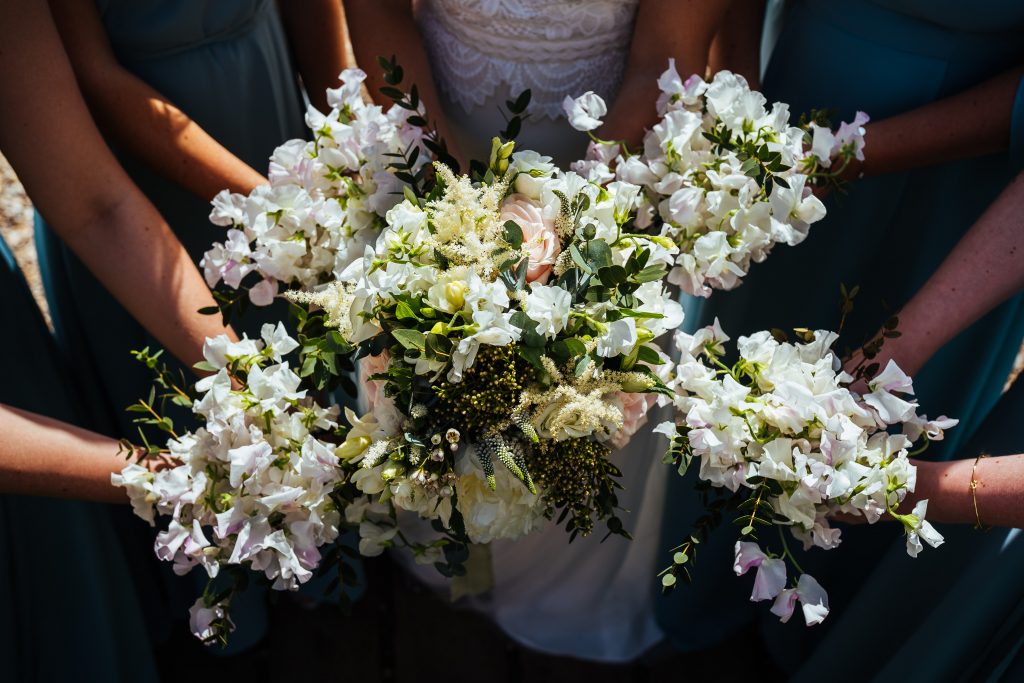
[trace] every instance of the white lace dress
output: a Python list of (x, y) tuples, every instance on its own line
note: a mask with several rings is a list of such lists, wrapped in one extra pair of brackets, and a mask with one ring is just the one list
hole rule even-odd
[(414, 0), (417, 22), (422, 33), (445, 108), (464, 152), (474, 158), (486, 158), (491, 138), (505, 126), (497, 107), (527, 88), (532, 91), (530, 117), (518, 142), (520, 148), (536, 149), (564, 164), (582, 157), (588, 139), (568, 126), (562, 114), (561, 102), (566, 95), (579, 95), (591, 89), (610, 102), (621, 83), (630, 43), (637, 0)]
[[(504, 125), (496, 105), (527, 87), (533, 91), (532, 117), (525, 124), (519, 145), (552, 156), (564, 164), (583, 155), (587, 138), (575, 133), (561, 115), (561, 99), (593, 89), (611, 101), (622, 78), (637, 0), (422, 0), (417, 3), (417, 18), (447, 110), (465, 150), (479, 155), (489, 151), (489, 141)], [(659, 436), (641, 435), (612, 456), (624, 474), (620, 505), (630, 511), (622, 517), (635, 538), (631, 542), (617, 536), (602, 543), (603, 525), (598, 525), (592, 536), (569, 543), (564, 529), (553, 525), (516, 542), (495, 542), (491, 547), (495, 586), (489, 593), (471, 600), (473, 607), (489, 615), (510, 637), (531, 648), (549, 653), (602, 661), (629, 661), (663, 638), (653, 618), (653, 600), (658, 599), (655, 573), (663, 557), (658, 545), (667, 469), (660, 462), (666, 444)], [(441, 591), (447, 591), (447, 581), (431, 567), (420, 567), (405, 558), (404, 563), (419, 579)], [(487, 149), (470, 148), (469, 140), (486, 145)]]

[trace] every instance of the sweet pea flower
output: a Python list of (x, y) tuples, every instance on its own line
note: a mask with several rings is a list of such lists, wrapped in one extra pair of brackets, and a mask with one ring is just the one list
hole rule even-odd
[(944, 537), (925, 519), (928, 501), (922, 500), (917, 503), (910, 514), (901, 517), (907, 532), (906, 545), (908, 554), (915, 558), (923, 548), (922, 540), (935, 549), (944, 543)]
[(803, 613), (807, 627), (822, 623), (829, 613), (828, 598), (827, 594), (817, 581), (808, 574), (802, 574), (795, 589), (786, 589), (780, 593), (770, 611), (780, 617), (780, 622), (787, 623), (793, 613), (797, 599), (801, 604)]
[(849, 148), (857, 160), (864, 161), (863, 151), (865, 146), (865, 126), (871, 119), (865, 112), (857, 111), (853, 122), (842, 122), (835, 135), (835, 142), (834, 153), (838, 153), (842, 148)]
[(577, 130), (585, 132), (594, 130), (602, 125), (602, 117), (607, 114), (607, 105), (601, 97), (591, 90), (574, 99), (570, 95), (563, 100), (563, 108), (569, 120), (571, 126)]
[(785, 587), (786, 581), (786, 569), (785, 562), (780, 558), (769, 558), (756, 543), (737, 541), (735, 548), (734, 571), (737, 575), (743, 575), (753, 567), (757, 568), (753, 589), (751, 596), (751, 601), (760, 601), (772, 599), (779, 595)]
[(190, 630), (196, 637), (205, 642), (210, 641), (219, 636), (235, 630), (235, 626), (228, 613), (228, 602), (217, 603), (208, 607), (204, 598), (200, 597), (192, 606), (189, 611), (190, 616), (189, 621)]
[(534, 284), (526, 295), (523, 304), (523, 310), (529, 318), (537, 323), (537, 333), (553, 339), (568, 324), (572, 298), (569, 292), (557, 286), (547, 286), (539, 284)]

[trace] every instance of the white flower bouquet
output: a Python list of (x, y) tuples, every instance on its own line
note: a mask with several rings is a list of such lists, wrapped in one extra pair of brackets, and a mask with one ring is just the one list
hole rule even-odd
[[(604, 523), (609, 533), (627, 535), (617, 507), (618, 469), (608, 457), (643, 426), (655, 401), (672, 402), (671, 364), (656, 340), (683, 323), (682, 308), (665, 285), (670, 275), (692, 291), (734, 287), (752, 259), (764, 259), (774, 236), (803, 234), (822, 211), (799, 173), (783, 165), (801, 159), (790, 142), (775, 139), (782, 115), (761, 126), (761, 143), (725, 141), (724, 104), (694, 103), (713, 87), (677, 84), (671, 68), (663, 79), (662, 123), (649, 135), (642, 156), (629, 156), (618, 144), (595, 142), (588, 157), (565, 172), (540, 153), (514, 148), (530, 94), (508, 102), (509, 126), (493, 143), (490, 158), (463, 175), (428, 122), (415, 88), (401, 91), (402, 67), (383, 59), (389, 109), (364, 103), (360, 70), (345, 71), (341, 88), (329, 92), (330, 114), (307, 113), (312, 141), (287, 141), (272, 156), (268, 184), (245, 196), (223, 192), (215, 199), (211, 221), (228, 229), (226, 239), (208, 250), (202, 265), (225, 319), (246, 306), (290, 300), (291, 325), (265, 325), (260, 340), (208, 339), (202, 369), (212, 374), (190, 391), (157, 374), (166, 398), (191, 408), (204, 426), (179, 435), (150, 399), (135, 406), (141, 421), (170, 433), (169, 445), (148, 450), (174, 458), (177, 466), (155, 473), (130, 465), (114, 482), (127, 488), (136, 512), (153, 523), (155, 511), (171, 517), (156, 543), (157, 554), (183, 573), (200, 564), (211, 578), (210, 587), (193, 608), (192, 630), (206, 642), (224, 641), (231, 627), (229, 604), (249, 569), (263, 575), (277, 589), (295, 590), (319, 571), (337, 571), (336, 587), (352, 580), (343, 544), (323, 552), (346, 529), (358, 530), (360, 554), (371, 556), (401, 546), (450, 577), (463, 575), (469, 544), (522, 537), (554, 519), (573, 539)], [(604, 103), (588, 95), (566, 103), (574, 126), (596, 127)], [(331, 391), (357, 392), (348, 374), (357, 369), (366, 409), (361, 416), (348, 409), (343, 421)], [(680, 222), (678, 191), (695, 188), (700, 225)], [(696, 115), (699, 124), (686, 136), (665, 137), (664, 130)], [(708, 242), (721, 239), (733, 250), (708, 260)], [(434, 535), (424, 538), (414, 518), (428, 519)], [(730, 126), (750, 127), (740, 114), (729, 114)], [(702, 139), (698, 131), (720, 135), (718, 144)], [(672, 89), (700, 90), (688, 100)], [(225, 574), (234, 580), (225, 587), (212, 581)], [(138, 354), (155, 369), (157, 356)]]
[[(852, 158), (863, 159), (865, 114), (859, 111), (854, 123), (843, 123), (835, 133), (818, 120), (791, 126), (788, 105), (776, 102), (768, 110), (764, 95), (750, 89), (744, 77), (722, 70), (709, 83), (695, 74), (683, 81), (672, 63), (659, 79), (658, 123), (647, 132), (640, 154), (631, 154), (621, 144), (593, 138), (587, 157), (575, 169), (593, 180), (610, 176), (642, 187), (647, 201), (637, 220), (641, 226), (659, 222), (661, 235), (679, 247), (668, 280), (690, 294), (707, 298), (714, 289), (727, 290), (737, 287), (753, 263), (764, 261), (775, 244), (797, 245), (805, 239), (811, 225), (825, 217), (825, 207), (811, 191), (812, 186), (835, 187)], [(565, 104), (568, 115), (575, 128), (589, 132), (599, 126), (607, 107), (596, 94), (589, 93)]]
[[(675, 389), (679, 420), (656, 427), (673, 440), (667, 461), (683, 472), (696, 460), (700, 480), (716, 490), (728, 493), (728, 505), (715, 505), (718, 514), (735, 508), (740, 538), (736, 544), (734, 570), (740, 575), (757, 568), (751, 600), (774, 600), (771, 611), (787, 622), (799, 600), (807, 625), (819, 624), (828, 614), (828, 595), (810, 575), (803, 572), (787, 542), (787, 533), (807, 548), (833, 549), (840, 544), (841, 531), (830, 524), (830, 516), (841, 514), (862, 517), (870, 524), (887, 517), (902, 523), (909, 555), (916, 556), (924, 542), (935, 547), (944, 539), (925, 519), (927, 501), (920, 501), (909, 514), (897, 511), (900, 504), (915, 487), (916, 469), (909, 459), (914, 442), (940, 439), (958, 421), (942, 417), (931, 422), (919, 414), (911, 381), (892, 360), (878, 373), (878, 364), (870, 361), (882, 338), (867, 346), (865, 360), (849, 375), (831, 348), (838, 336), (833, 332), (800, 330), (801, 343), (782, 342), (766, 331), (738, 338), (738, 360), (730, 366), (723, 362), (727, 337), (716, 323), (693, 334), (676, 333), (680, 357), (671, 384)], [(700, 538), (697, 532), (674, 550), (674, 564), (662, 572), (663, 587), (672, 588), (680, 577), (688, 581)], [(699, 523), (702, 532), (715, 523), (709, 514)], [(867, 387), (862, 394), (850, 387), (859, 381)], [(787, 565), (797, 576), (787, 576)]]

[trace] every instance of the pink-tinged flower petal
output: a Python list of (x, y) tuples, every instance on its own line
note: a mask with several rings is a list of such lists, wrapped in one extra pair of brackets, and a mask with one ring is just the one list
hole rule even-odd
[(779, 595), (786, 586), (786, 569), (785, 562), (778, 558), (764, 560), (758, 568), (751, 596), (751, 601), (760, 601), (772, 599)]
[(743, 575), (752, 567), (758, 567), (767, 558), (766, 554), (762, 551), (756, 543), (737, 541), (735, 548), (734, 570), (737, 575)]
[(795, 589), (784, 589), (778, 596), (770, 611), (774, 614), (779, 617), (782, 623), (787, 623), (793, 613), (797, 597)]
[(796, 592), (801, 603), (805, 620), (808, 626), (815, 625), (822, 623), (829, 612), (828, 599), (827, 593), (815, 579), (808, 574), (802, 574), (798, 582)]
[(510, 220), (519, 225), (523, 235), (523, 250), (528, 257), (527, 282), (545, 284), (550, 276), (554, 264), (561, 251), (561, 243), (556, 233), (553, 219), (544, 216), (543, 207), (537, 202), (522, 194), (510, 194), (502, 205), (499, 219), (504, 223)]
[(263, 280), (249, 290), (249, 296), (251, 303), (257, 306), (267, 306), (272, 303), (277, 293), (278, 285), (276, 280), (267, 278)]

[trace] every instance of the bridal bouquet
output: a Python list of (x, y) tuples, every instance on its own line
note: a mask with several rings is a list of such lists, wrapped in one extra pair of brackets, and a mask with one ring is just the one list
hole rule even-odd
[[(682, 309), (664, 290), (665, 266), (651, 263), (645, 238), (621, 235), (621, 225), (630, 217), (637, 192), (613, 186), (602, 188), (575, 175), (538, 171), (544, 161), (531, 153), (513, 154), (506, 145), (483, 181), (476, 183), (439, 164), (436, 186), (424, 197), (411, 192), (387, 214), (387, 226), (376, 242), (334, 282), (318, 292), (292, 294), (291, 299), (326, 311), (326, 324), (360, 355), (370, 412), (359, 420), (360, 432), (345, 441), (349, 463), (357, 468), (351, 479), (360, 491), (427, 519), (437, 519), (452, 540), (482, 543), (525, 535), (559, 511), (571, 535), (590, 533), (595, 520), (608, 519), (610, 531), (622, 531), (614, 512), (617, 468), (607, 459), (612, 447), (621, 447), (642, 424), (656, 391), (667, 391), (652, 368), (663, 363), (664, 355), (652, 341), (682, 322)], [(396, 521), (371, 510), (360, 521), (363, 535), (394, 538)]]
[[(655, 428), (673, 439), (668, 459), (684, 472), (695, 459), (699, 465), (699, 478), (713, 489), (730, 492), (729, 506), (715, 505), (720, 514), (725, 506), (737, 509), (740, 540), (736, 543), (734, 569), (738, 575), (757, 569), (751, 601), (774, 600), (771, 611), (787, 622), (799, 601), (807, 625), (819, 624), (828, 614), (828, 595), (812, 576), (803, 572), (788, 545), (787, 533), (807, 548), (833, 549), (840, 544), (840, 530), (830, 525), (831, 515), (842, 514), (865, 518), (871, 524), (886, 516), (899, 522), (905, 531), (908, 554), (916, 556), (925, 543), (936, 548), (944, 539), (925, 519), (927, 501), (919, 502), (909, 514), (896, 511), (908, 492), (914, 491), (917, 471), (909, 459), (914, 442), (942, 439), (943, 431), (958, 422), (944, 417), (931, 421), (919, 414), (911, 381), (892, 360), (879, 373), (876, 363), (858, 365), (854, 373), (867, 387), (860, 392), (851, 388), (856, 378), (843, 371), (838, 357), (831, 348), (838, 336), (831, 332), (802, 330), (799, 344), (777, 340), (769, 331), (738, 338), (738, 360), (731, 367), (723, 362), (727, 337), (716, 323), (693, 334), (675, 333), (680, 356), (671, 384), (675, 390), (679, 420)], [(673, 588), (678, 578), (688, 579), (699, 538), (696, 534), (675, 550), (674, 565), (662, 572), (663, 587)], [(697, 524), (713, 525), (713, 514)]]
[[(764, 95), (751, 90), (743, 77), (727, 71), (718, 72), (709, 83), (695, 74), (683, 81), (672, 62), (659, 79), (658, 122), (646, 133), (641, 154), (630, 155), (621, 144), (594, 139), (586, 159), (577, 165), (577, 170), (593, 179), (613, 175), (620, 180), (641, 186), (647, 201), (639, 219), (645, 224), (655, 221), (660, 224), (659, 234), (679, 247), (668, 280), (690, 294), (707, 298), (714, 289), (728, 290), (737, 287), (753, 263), (764, 261), (775, 244), (797, 245), (805, 239), (811, 225), (825, 217), (825, 206), (811, 192), (812, 185), (834, 186), (852, 158), (863, 159), (865, 114), (859, 112), (853, 123), (843, 123), (836, 132), (814, 120), (798, 126), (791, 125), (788, 105), (776, 101), (769, 110)], [(572, 126), (588, 132), (597, 128), (608, 108), (599, 96), (591, 93), (564, 103)]]

